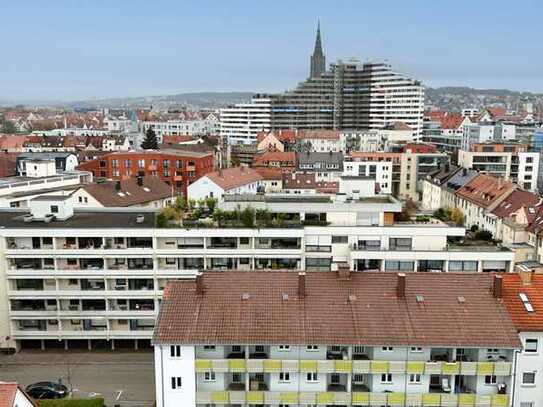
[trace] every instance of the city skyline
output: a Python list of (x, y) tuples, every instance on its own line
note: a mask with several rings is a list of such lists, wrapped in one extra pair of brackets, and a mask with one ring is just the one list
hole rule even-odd
[[(309, 59), (313, 49), (317, 24), (320, 18), (323, 50), (328, 63), (355, 56), (362, 61), (389, 61), (401, 72), (421, 80), (427, 86), (461, 86), (543, 92), (543, 79), (539, 71), (543, 57), (537, 55), (537, 16), (541, 14), (542, 6), (534, 1), (519, 1), (516, 8), (500, 7), (501, 2), (483, 1), (466, 9), (464, 1), (430, 6), (421, 1), (412, 2), (407, 6), (397, 2), (392, 15), (389, 8), (373, 4), (358, 5), (347, 0), (335, 8), (325, 2), (299, 2), (289, 5), (289, 13), (284, 13), (285, 4), (262, 5), (247, 7), (247, 2), (237, 1), (204, 9), (194, 4), (179, 4), (164, 2), (152, 7), (142, 2), (110, 5), (104, 2), (90, 2), (82, 4), (60, 1), (46, 6), (35, 4), (8, 4), (4, 6), (5, 23), (0, 28), (0, 34), (13, 40), (4, 42), (0, 48), (7, 61), (0, 68), (1, 99), (15, 101), (37, 100), (66, 101), (84, 99), (141, 96), (213, 91), (280, 92), (291, 88), (308, 76)], [(531, 64), (519, 64), (528, 54)], [(511, 24), (521, 17), (523, 24)], [(487, 11), (492, 5), (492, 19)]]

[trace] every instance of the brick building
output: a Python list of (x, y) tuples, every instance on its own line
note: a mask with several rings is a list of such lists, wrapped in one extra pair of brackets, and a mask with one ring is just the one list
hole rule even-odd
[(108, 154), (81, 164), (77, 169), (92, 171), (94, 178), (123, 179), (140, 175), (157, 176), (162, 180), (175, 187), (177, 191), (186, 195), (188, 185), (207, 173), (212, 172), (214, 167), (213, 154), (208, 152), (199, 152), (169, 149), (165, 150), (152, 150), (117, 152)]

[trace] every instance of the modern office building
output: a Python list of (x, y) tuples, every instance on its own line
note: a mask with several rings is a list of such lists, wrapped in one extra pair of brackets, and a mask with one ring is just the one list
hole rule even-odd
[(269, 97), (265, 95), (258, 95), (249, 103), (242, 103), (226, 108), (220, 110), (220, 128), (219, 132), (222, 139), (226, 140), (228, 144), (251, 144), (256, 142), (259, 132), (271, 130), (271, 106)]
[(167, 286), (154, 337), (157, 407), (202, 407), (212, 405), (245, 406), (495, 406), (508, 407), (513, 393), (513, 360), (521, 345), (517, 332), (502, 301), (502, 277), (485, 274), (440, 274), (352, 273), (341, 269), (337, 273), (253, 272), (204, 273), (191, 281), (172, 281)]
[[(329, 272), (344, 264), (355, 273), (366, 271), (424, 272), (433, 271), (512, 271), (514, 253), (501, 247), (452, 244), (451, 240), (464, 237), (465, 228), (451, 226), (432, 218), (398, 223), (393, 217), (403, 209), (399, 201), (386, 196), (363, 196), (353, 191), (350, 197), (346, 194), (334, 196), (318, 194), (307, 196), (273, 194), (244, 196), (226, 195), (220, 206), (225, 215), (220, 222), (204, 218), (199, 222), (185, 222), (159, 228), (155, 220), (155, 212), (143, 209), (71, 209), (70, 197), (46, 196), (30, 201), (31, 209), (0, 209), (0, 319), (0, 347), (97, 347), (148, 346), (164, 287), (170, 279), (193, 278), (199, 271), (225, 270), (285, 270), (315, 272)], [(256, 211), (256, 222), (250, 223), (238, 216), (248, 206)], [(371, 189), (360, 185), (358, 191)]]

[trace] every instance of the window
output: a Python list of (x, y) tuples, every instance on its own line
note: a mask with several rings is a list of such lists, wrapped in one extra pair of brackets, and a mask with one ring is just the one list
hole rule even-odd
[(317, 382), (318, 380), (318, 374), (315, 372), (308, 372), (306, 375), (306, 381), (309, 382)]
[(419, 374), (410, 374), (409, 379), (409, 383), (412, 384), (421, 384), (421, 375)]
[(381, 383), (385, 384), (389, 384), (392, 383), (392, 374), (388, 373), (383, 373), (381, 376)]
[(388, 346), (384, 346), (383, 348), (382, 346), (382, 351), (385, 352), (391, 352), (393, 351), (393, 347)]
[(249, 238), (247, 237), (242, 237), (238, 238), (240, 239), (239, 241), (241, 245), (248, 245), (249, 243)]
[(290, 376), (289, 372), (280, 372), (279, 375), (279, 381), (282, 382), (290, 382)]
[(319, 349), (320, 348), (316, 345), (307, 345), (306, 348), (307, 351), (318, 351)]
[(235, 353), (240, 353), (241, 351), (241, 346), (237, 345), (233, 345), (232, 348), (232, 352)]
[(422, 352), (422, 347), (410, 347), (410, 352)]
[(204, 382), (214, 382), (216, 378), (215, 372), (206, 371), (208, 372), (204, 372), (204, 379), (203, 377)]
[(138, 162), (138, 168), (143, 168), (145, 167), (145, 163), (144, 159), (139, 159)]
[(278, 350), (281, 351), (290, 351), (290, 345), (278, 345)]
[(497, 383), (497, 377), (494, 375), (486, 375), (485, 378), (485, 384), (488, 385), (492, 385)]
[(182, 378), (180, 377), (171, 377), (171, 385), (172, 389), (177, 389), (181, 388), (182, 384)]
[(522, 380), (522, 384), (527, 385), (535, 385), (535, 372), (523, 372)]
[(525, 353), (537, 353), (538, 349), (538, 340), (536, 339), (526, 339), (525, 344), (525, 350), (524, 348)]
[(58, 206), (56, 205), (51, 205), (50, 208), (51, 213), (58, 213), (59, 211)]
[(535, 407), (535, 402), (529, 401), (527, 402), (522, 402), (520, 403), (520, 407)]
[(334, 236), (333, 234), (332, 239), (332, 244), (347, 244), (348, 242), (348, 236), (344, 236), (342, 235)]
[(242, 374), (240, 373), (232, 373), (232, 382), (237, 383), (241, 383), (242, 381)]
[(170, 347), (170, 356), (173, 357), (181, 357), (181, 346), (179, 345), (173, 345), (171, 346)]
[(353, 375), (352, 379), (353, 383), (364, 383), (364, 375), (362, 374), (353, 374)]

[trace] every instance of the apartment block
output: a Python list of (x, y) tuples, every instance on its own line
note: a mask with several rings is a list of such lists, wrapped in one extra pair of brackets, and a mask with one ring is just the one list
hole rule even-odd
[(271, 129), (271, 103), (269, 97), (264, 95), (258, 95), (249, 103), (242, 103), (226, 108), (220, 110), (220, 128), (219, 132), (222, 139), (226, 140), (227, 144), (251, 144), (255, 142), (259, 133)]
[(490, 406), (508, 406), (514, 391), (513, 360), (522, 343), (501, 299), (502, 277), (485, 274), (440, 274), (352, 273), (341, 269), (338, 273), (244, 272), (210, 273), (196, 276), (196, 280), (168, 282), (154, 337), (157, 407), (225, 405), (234, 406)]
[[(514, 253), (508, 249), (491, 246), (477, 246), (455, 241), (465, 236), (464, 228), (451, 226), (433, 218), (400, 222), (394, 221), (394, 214), (402, 211), (401, 203), (387, 196), (362, 196), (354, 191), (349, 195), (225, 195), (219, 209), (233, 215), (220, 222), (207, 219), (183, 223), (157, 228), (154, 211), (143, 209), (117, 208), (75, 209), (68, 196), (50, 196), (30, 201), (30, 209), (0, 209), (0, 318), (0, 337), (10, 339), (0, 343), (0, 347), (97, 347), (148, 346), (164, 288), (170, 279), (192, 279), (199, 272), (238, 270), (250, 272), (265, 270), (282, 270), (316, 272), (331, 272), (345, 266), (356, 274), (366, 271), (417, 272), (507, 272), (513, 269)], [(235, 213), (249, 207), (267, 218), (250, 225), (241, 222)]]

